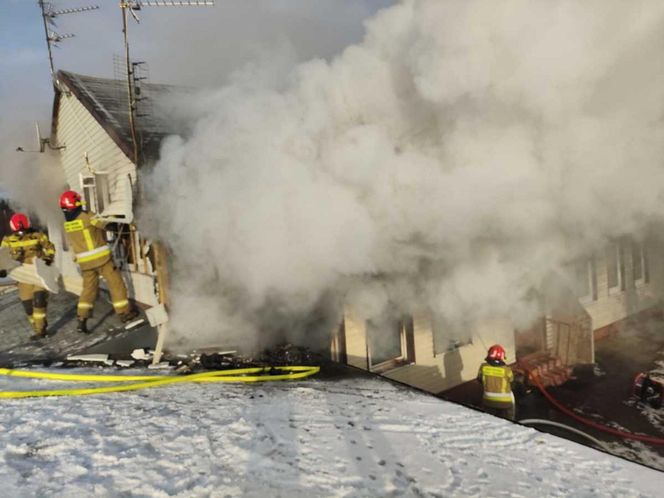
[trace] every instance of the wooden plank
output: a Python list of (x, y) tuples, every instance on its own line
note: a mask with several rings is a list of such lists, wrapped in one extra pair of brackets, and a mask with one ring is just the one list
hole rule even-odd
[[(155, 262), (159, 292), (159, 301), (164, 307), (168, 311), (170, 307), (169, 284), (170, 284), (168, 268), (168, 256), (166, 248), (159, 242), (153, 242), (152, 249), (155, 255)], [(167, 323), (163, 323), (158, 326), (158, 337), (152, 364), (155, 365), (160, 362), (166, 337), (168, 333), (168, 327)]]

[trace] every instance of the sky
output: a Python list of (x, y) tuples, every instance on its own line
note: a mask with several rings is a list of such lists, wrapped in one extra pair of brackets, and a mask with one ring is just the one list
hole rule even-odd
[[(289, 41), (300, 51), (301, 58), (331, 55), (350, 42), (359, 40), (363, 33), (362, 21), (379, 8), (394, 3), (390, 0), (219, 0), (213, 8), (145, 9), (139, 13), (140, 26), (132, 20), (129, 28), (135, 59), (146, 60), (155, 81), (169, 80), (217, 84), (232, 71), (245, 62), (260, 46)], [(0, 5), (0, 72), (3, 76), (0, 86), (0, 102), (5, 120), (7, 110), (29, 109), (34, 117), (45, 104), (52, 102), (47, 53), (41, 16), (36, 0), (1, 0)], [(85, 13), (64, 15), (57, 18), (57, 26), (52, 28), (59, 34), (74, 33), (76, 37), (62, 42), (53, 50), (56, 68), (103, 76), (114, 76), (114, 57), (122, 54), (121, 14), (116, 1), (103, 0), (91, 1), (54, 0), (57, 10), (89, 5), (100, 5), (100, 10)], [(209, 58), (191, 57), (200, 65), (188, 68), (197, 75), (184, 74), (180, 56), (189, 52), (208, 54)], [(200, 73), (216, 55), (214, 69)], [(239, 22), (251, 17), (252, 23)], [(178, 59), (177, 67), (173, 67), (173, 59)]]
[[(213, 8), (193, 8), (145, 9), (138, 13), (140, 25), (131, 20), (129, 28), (133, 59), (148, 62), (150, 81), (201, 86), (215, 86), (223, 84), (228, 75), (251, 59), (258, 57), (265, 48), (282, 44), (297, 60), (331, 56), (350, 43), (360, 40), (363, 33), (363, 21), (379, 8), (392, 4), (393, 0), (218, 0)], [(18, 145), (30, 150), (36, 147), (34, 122), (39, 121), (44, 136), (50, 128), (52, 93), (42, 19), (36, 0), (0, 0), (0, 132), (0, 164), (27, 160), (16, 156), (15, 150)], [(59, 16), (53, 29), (60, 34), (74, 33), (76, 37), (62, 42), (54, 50), (55, 68), (110, 78), (115, 75), (114, 58), (123, 53), (120, 10), (116, 0), (79, 1), (53, 0), (57, 10), (98, 4), (100, 9), (92, 12)], [(6, 176), (0, 171), (0, 192), (10, 190)]]

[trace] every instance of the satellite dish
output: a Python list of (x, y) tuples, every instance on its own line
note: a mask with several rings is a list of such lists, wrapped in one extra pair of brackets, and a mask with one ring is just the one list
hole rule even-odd
[(66, 145), (56, 146), (51, 145), (50, 138), (42, 138), (40, 128), (38, 122), (35, 122), (35, 126), (37, 142), (38, 146), (36, 150), (27, 150), (20, 146), (16, 148), (16, 152), (40, 153), (44, 153), (47, 145), (52, 150), (61, 150), (66, 148)]

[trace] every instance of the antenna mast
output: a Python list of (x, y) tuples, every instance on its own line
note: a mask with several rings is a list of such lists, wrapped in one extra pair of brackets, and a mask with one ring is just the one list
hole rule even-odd
[(53, 82), (57, 84), (53, 59), (52, 48), (57, 47), (57, 43), (65, 39), (73, 38), (75, 34), (59, 34), (54, 31), (49, 30), (49, 25), (56, 26), (55, 20), (58, 16), (68, 14), (87, 12), (99, 9), (99, 6), (83, 6), (85, 7), (56, 10), (51, 2), (46, 2), (42, 0), (38, 0), (38, 4), (40, 8), (44, 27), (45, 38), (47, 45), (50, 71)]
[(136, 94), (134, 86), (136, 82), (134, 75), (136, 68), (141, 62), (131, 63), (128, 32), (128, 16), (131, 15), (137, 23), (141, 22), (136, 13), (144, 7), (195, 7), (214, 6), (214, 0), (120, 0), (120, 7), (122, 11), (123, 33), (125, 53), (125, 61), (128, 103), (128, 111), (130, 132), (133, 145), (134, 162), (138, 167), (140, 158), (140, 151), (139, 142), (137, 137), (136, 118), (137, 103)]

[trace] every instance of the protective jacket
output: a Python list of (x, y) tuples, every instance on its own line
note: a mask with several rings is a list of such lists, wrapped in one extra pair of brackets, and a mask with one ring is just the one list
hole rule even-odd
[(11, 234), (2, 239), (1, 247), (9, 247), (10, 256), (15, 260), (21, 263), (32, 264), (35, 258), (40, 258), (47, 262), (52, 262), (55, 254), (55, 249), (53, 245), (46, 234), (38, 231), (28, 231), (21, 234)]
[[(37, 257), (48, 263), (53, 261), (56, 249), (45, 233), (28, 229), (26, 232), (13, 234), (5, 237), (0, 246), (9, 248), (10, 256), (15, 260), (23, 264), (32, 264)], [(18, 286), (19, 296), (29, 320), (36, 334), (42, 336), (46, 333), (47, 322), (46, 318), (47, 298), (47, 291), (40, 286), (19, 282)]]
[(108, 263), (111, 259), (111, 249), (106, 242), (104, 230), (105, 222), (93, 217), (88, 213), (81, 211), (75, 219), (64, 222), (64, 228), (70, 247), (75, 254), (75, 259), (82, 270), (88, 270), (98, 268)]
[(501, 361), (484, 362), (479, 368), (478, 377), (483, 386), (483, 405), (495, 408), (508, 408), (514, 404), (514, 397), (511, 387), (511, 383), (513, 380), (513, 373), (510, 367), (506, 365)]
[(64, 227), (70, 247), (75, 254), (75, 259), (81, 269), (83, 278), (83, 287), (77, 307), (77, 313), (79, 320), (85, 320), (91, 316), (92, 310), (98, 294), (99, 278), (103, 277), (106, 281), (111, 297), (111, 301), (115, 311), (122, 316), (129, 316), (130, 310), (126, 287), (119, 272), (113, 265), (110, 246), (106, 243), (104, 228), (107, 223), (81, 210), (77, 212), (71, 210), (65, 213)]

